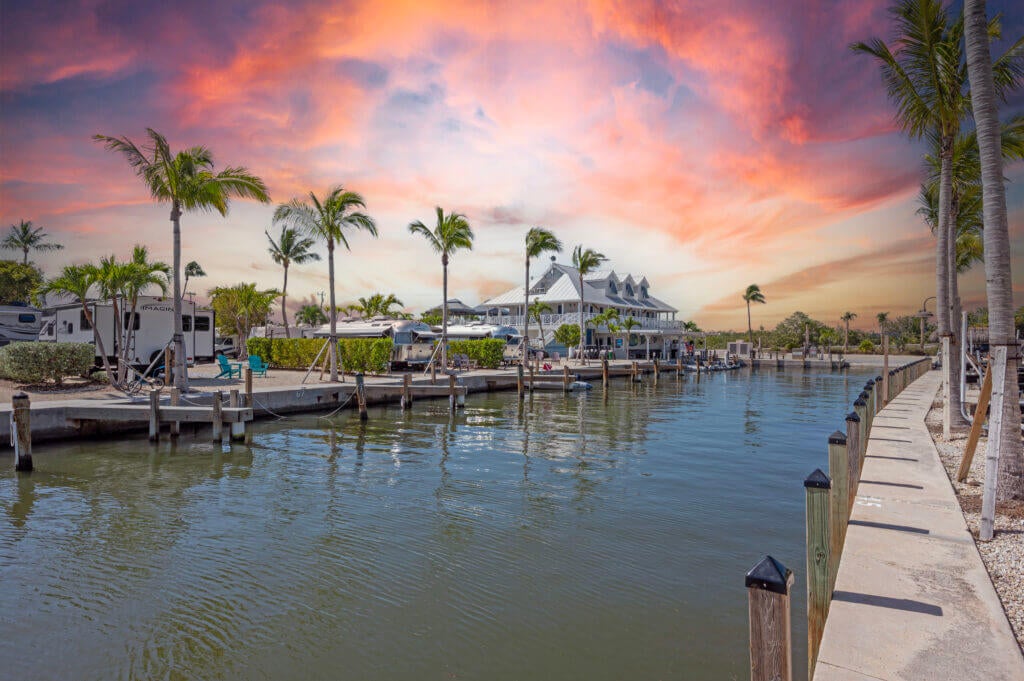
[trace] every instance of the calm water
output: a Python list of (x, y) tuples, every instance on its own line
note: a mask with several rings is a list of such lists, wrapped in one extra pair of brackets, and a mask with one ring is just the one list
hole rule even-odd
[(763, 371), (680, 380), (664, 376), (660, 385), (616, 383), (605, 401), (600, 387), (583, 397), (540, 392), (520, 408), (513, 394), (471, 395), (466, 410), (450, 420), (446, 403), (418, 402), (410, 414), (395, 408), (372, 410), (365, 426), (346, 413), (329, 418), (306, 416), (258, 424), (253, 446), (214, 447), (204, 442), (152, 448), (144, 439), (37, 447), (34, 473), (16, 479), (6, 458), (0, 474), (0, 677), (7, 679), (727, 679), (748, 677), (745, 572), (767, 551), (798, 572), (794, 605), (795, 665), (803, 676), (803, 477), (826, 462), (825, 440), (869, 374)]

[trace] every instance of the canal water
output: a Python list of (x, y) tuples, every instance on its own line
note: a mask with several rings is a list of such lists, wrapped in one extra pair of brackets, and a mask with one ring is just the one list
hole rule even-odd
[(7, 458), (0, 474), (0, 679), (351, 679), (368, 680), (479, 679), (741, 679), (749, 677), (744, 573), (768, 552), (795, 570), (794, 666), (804, 677), (804, 476), (826, 463), (826, 436), (836, 428), (870, 374), (762, 370), (679, 379), (665, 375), (658, 386), (620, 381), (577, 397), (542, 391), (519, 406), (514, 394), (470, 395), (465, 410), (450, 418), (446, 402), (419, 401), (410, 413), (395, 407), (372, 409), (365, 425), (348, 412), (257, 423), (253, 445), (212, 446), (202, 437), (154, 447), (141, 438), (37, 446), (34, 473), (16, 477)]

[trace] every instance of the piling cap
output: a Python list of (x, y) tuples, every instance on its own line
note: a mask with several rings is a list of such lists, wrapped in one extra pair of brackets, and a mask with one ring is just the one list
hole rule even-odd
[(872, 386), (872, 388), (875, 384), (875, 383), (874, 379), (870, 379), (866, 382), (866, 386)]
[(860, 422), (860, 416), (854, 412), (850, 412), (846, 417), (846, 422)]
[(858, 397), (859, 398), (853, 402), (855, 403), (853, 403), (855, 407), (866, 407), (867, 403), (865, 399)]
[(745, 586), (749, 588), (756, 588), (785, 595), (793, 579), (793, 573), (778, 561), (768, 554), (745, 575)]
[(881, 383), (883, 381), (883, 377), (880, 375), (879, 375), (875, 378), (875, 382), (877, 383)]
[(827, 489), (831, 489), (831, 479), (819, 468), (814, 471), (804, 480), (804, 488)]
[(29, 398), (28, 394), (22, 391), (20, 391), (12, 395), (12, 399), (27, 399)]
[(866, 391), (863, 391), (859, 394), (858, 399), (865, 400), (869, 397)]
[(829, 436), (828, 441), (829, 444), (844, 445), (848, 442), (845, 434), (838, 430)]

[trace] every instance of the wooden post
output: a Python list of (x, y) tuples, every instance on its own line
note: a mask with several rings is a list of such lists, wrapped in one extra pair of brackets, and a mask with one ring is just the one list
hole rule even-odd
[(831, 481), (819, 468), (804, 480), (806, 496), (806, 546), (808, 665), (808, 677), (812, 679), (828, 610), (832, 587), (830, 567), (830, 498)]
[(456, 410), (456, 378), (454, 374), (448, 374), (449, 384), (449, 388), (450, 410), (453, 414)]
[(609, 360), (606, 358), (602, 358), (602, 382), (603, 388), (607, 389), (609, 384)]
[(213, 396), (212, 411), (212, 441), (219, 444), (222, 440), (222, 428), (223, 424), (222, 417), (222, 391), (216, 391)]
[(246, 406), (249, 408), (255, 408), (253, 393), (253, 380), (252, 369), (248, 367), (245, 367), (244, 374), (246, 401)]
[(863, 468), (863, 459), (866, 453), (868, 442), (867, 419), (866, 394), (862, 392), (860, 397), (854, 403), (854, 410), (859, 419), (858, 443), (860, 447), (859, 458), (859, 469)]
[(847, 436), (843, 433), (837, 430), (828, 439), (829, 466), (831, 477), (830, 512), (830, 584), (834, 586), (842, 553), (850, 510), (847, 501), (849, 497), (849, 480), (850, 466), (847, 448)]
[(171, 368), (173, 366), (172, 361), (172, 353), (171, 346), (169, 343), (164, 349), (164, 385), (169, 386), (173, 384)]
[(152, 389), (149, 393), (149, 404), (150, 408), (149, 425), (149, 440), (152, 442), (158, 442), (159, 438), (159, 429), (160, 425), (159, 414), (159, 410), (160, 392)]
[(876, 396), (875, 412), (877, 413), (881, 411), (884, 406), (884, 384), (882, 375), (875, 376)]
[[(244, 441), (245, 437), (246, 424), (242, 421), (232, 421), (230, 425), (230, 439), (233, 441)], [(240, 395), (238, 389), (232, 389), (229, 393), (229, 407), (238, 409), (240, 406)]]
[(355, 374), (355, 381), (357, 402), (359, 415), (359, 420), (364, 421), (368, 419), (367, 407), (365, 393), (364, 373), (360, 372)]
[(535, 376), (535, 371), (532, 365), (529, 367), (530, 383), (529, 387), (531, 394), (531, 401), (532, 399), (532, 394), (536, 386), (534, 378)]
[(637, 361), (633, 361), (631, 367), (631, 378), (634, 382), (639, 380), (639, 369)]
[(409, 372), (403, 375), (403, 388), (402, 405), (404, 409), (412, 409), (412, 393), (411, 389), (412, 385), (412, 376)]
[(847, 429), (846, 440), (848, 475), (847, 482), (848, 486), (847, 505), (847, 515), (851, 511), (857, 492), (861, 467), (860, 422), (860, 418), (856, 412), (850, 412), (846, 418), (846, 425)]
[(31, 426), (30, 397), (25, 393), (20, 391), (12, 396), (12, 426), (14, 430), (15, 462), (15, 470), (21, 472), (29, 472), (33, 470), (32, 453)]
[(678, 376), (683, 374), (684, 370), (683, 364), (683, 360), (681, 354), (677, 355), (676, 371), (676, 375)]
[(749, 614), (751, 681), (792, 681), (791, 617), (790, 610), (790, 588), (793, 583), (793, 573), (772, 557), (768, 555), (746, 574), (745, 582), (748, 592)]
[(660, 370), (659, 361), (656, 357), (653, 361), (654, 382), (657, 386)]
[(1004, 400), (1009, 399), (1016, 403), (1017, 397), (1017, 388), (1015, 384), (1007, 386), (1006, 379), (1008, 356), (1008, 346), (1003, 345), (994, 347), (990, 355), (989, 372), (993, 374), (991, 402), (993, 406), (989, 420), (989, 440), (985, 460), (985, 472), (979, 538), (985, 542), (993, 539), (996, 505), (997, 481), (1000, 451), (999, 442), (1004, 425)]
[[(180, 406), (180, 390), (173, 386), (169, 389), (170, 393), (170, 399), (169, 401), (171, 406)], [(170, 423), (170, 437), (174, 439), (180, 436), (180, 422), (176, 421)]]
[(889, 373), (888, 335), (884, 333), (882, 337), (883, 353), (883, 406), (887, 405), (892, 398), (890, 391), (890, 381), (891, 377)]
[(563, 366), (563, 392), (568, 392), (571, 379), (568, 364)]
[(991, 365), (985, 374), (977, 407), (975, 411), (966, 447), (957, 475), (957, 481), (962, 482), (966, 479), (969, 472), (981, 433), (983, 425), (986, 419), (992, 390), (992, 369)]
[(873, 380), (869, 379), (866, 384), (863, 392), (867, 394), (866, 405), (867, 403), (867, 422), (866, 431), (869, 436), (871, 430), (876, 412), (876, 401), (874, 393), (875, 389), (875, 385)]
[(516, 368), (517, 372), (517, 397), (520, 401), (524, 399), (524, 369), (522, 364), (518, 364)]
[(430, 365), (431, 369), (431, 384), (436, 386), (437, 379), (436, 362), (432, 360)]

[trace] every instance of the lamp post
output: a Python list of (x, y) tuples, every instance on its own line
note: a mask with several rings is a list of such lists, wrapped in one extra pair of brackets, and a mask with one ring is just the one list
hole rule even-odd
[(920, 319), (920, 339), (922, 352), (924, 352), (925, 336), (925, 329), (926, 319), (930, 318), (932, 314), (926, 310), (927, 301), (935, 299), (935, 296), (930, 296), (924, 300), (921, 311), (917, 315)]

